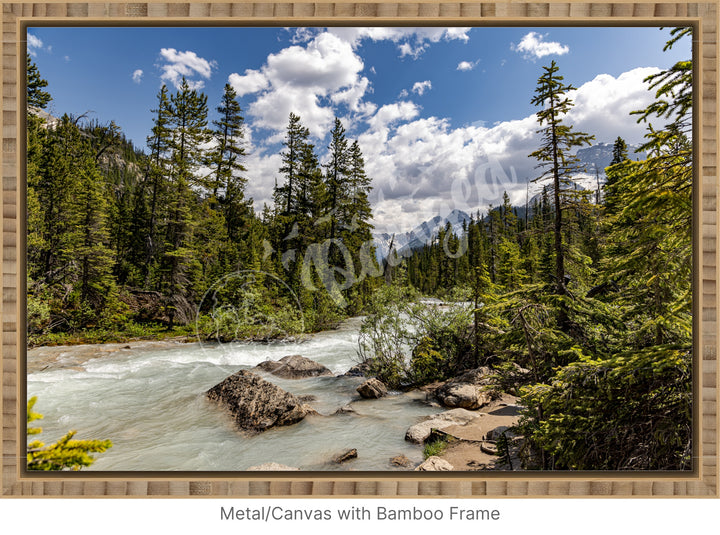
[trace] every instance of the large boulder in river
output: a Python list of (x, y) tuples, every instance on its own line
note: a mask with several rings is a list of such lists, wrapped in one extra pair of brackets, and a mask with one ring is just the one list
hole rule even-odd
[(262, 432), (274, 426), (281, 426), (295, 424), (314, 411), (295, 396), (249, 371), (241, 370), (207, 391), (207, 397), (227, 408), (232, 415), (238, 428), (245, 431)]
[(329, 369), (322, 365), (310, 359), (297, 355), (290, 355), (282, 358), (278, 361), (267, 360), (256, 366), (279, 377), (287, 379), (301, 379), (313, 377), (333, 375)]
[(359, 394), (364, 398), (369, 399), (376, 399), (387, 395), (387, 388), (381, 381), (375, 378), (371, 378), (365, 382), (356, 389)]
[(494, 389), (495, 381), (491, 377), (493, 372), (487, 367), (480, 367), (469, 371), (447, 382), (435, 390), (434, 395), (443, 406), (450, 408), (460, 408), (476, 410), (488, 404), (500, 394)]

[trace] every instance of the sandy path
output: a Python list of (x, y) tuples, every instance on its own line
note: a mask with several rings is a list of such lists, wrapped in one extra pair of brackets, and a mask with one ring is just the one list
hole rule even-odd
[[(493, 451), (494, 447), (494, 441), (486, 441), (489, 432), (501, 426), (511, 427), (519, 422), (519, 408), (517, 404), (518, 398), (504, 393), (503, 397), (478, 411), (478, 418), (464, 425), (456, 425), (443, 429), (443, 432), (451, 437), (448, 447), (439, 457), (447, 461), (453, 466), (455, 471), (504, 470), (510, 469), (509, 465), (498, 463), (498, 457), (482, 449)], [(511, 457), (514, 469), (519, 469), (520, 463), (517, 454), (516, 448), (511, 448)]]

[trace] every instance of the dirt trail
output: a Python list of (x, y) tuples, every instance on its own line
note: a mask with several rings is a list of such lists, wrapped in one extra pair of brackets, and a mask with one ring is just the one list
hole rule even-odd
[[(496, 442), (488, 439), (488, 434), (497, 428), (502, 426), (509, 427), (518, 423), (520, 408), (517, 404), (518, 398), (504, 393), (501, 398), (484, 407), (478, 411), (478, 418), (464, 425), (456, 425), (442, 429), (442, 433), (448, 435), (450, 439), (448, 447), (439, 457), (449, 462), (456, 471), (509, 470), (510, 466), (505, 463), (498, 463), (499, 457), (492, 453), (496, 448)], [(521, 465), (517, 455), (517, 447), (510, 446), (510, 457), (514, 469), (518, 469)]]

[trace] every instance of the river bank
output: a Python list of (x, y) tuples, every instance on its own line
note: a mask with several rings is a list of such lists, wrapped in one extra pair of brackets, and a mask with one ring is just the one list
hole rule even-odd
[[(38, 395), (37, 410), (44, 414), (44, 437), (48, 442), (75, 428), (81, 438), (110, 438), (115, 446), (99, 457), (91, 470), (212, 470), (235, 471), (273, 462), (308, 470), (411, 470), (423, 461), (422, 447), (404, 440), (408, 427), (445, 409), (428, 401), (426, 391), (394, 392), (379, 400), (362, 400), (356, 390), (365, 378), (342, 376), (357, 363), (358, 330), (363, 318), (352, 318), (333, 330), (316, 333), (301, 342), (188, 343), (181, 339), (92, 345), (50, 346), (28, 349), (28, 396)], [(241, 368), (253, 371), (295, 395), (313, 397), (312, 406), (318, 413), (290, 427), (273, 429), (252, 438), (238, 434), (231, 421), (205, 398), (204, 392)], [(276, 378), (255, 367), (264, 360), (277, 360), (289, 354), (301, 354), (329, 368), (334, 376), (295, 380)], [(475, 443), (467, 443), (465, 463), (458, 460), (461, 443), (457, 441), (443, 455), (454, 455), (453, 468), (468, 471), (480, 464), (490, 464)], [(342, 465), (332, 464), (332, 457), (350, 448), (358, 449), (358, 458)], [(410, 463), (404, 467), (393, 464), (392, 459), (404, 455)]]
[[(113, 448), (98, 456), (90, 470), (160, 471), (165, 470), (213, 471), (242, 471), (267, 462), (275, 462), (308, 470), (392, 470), (391, 458), (403, 454), (416, 463), (422, 460), (422, 449), (403, 440), (406, 429), (425, 415), (439, 411), (422, 403), (422, 394), (396, 392), (382, 400), (362, 400), (356, 391), (363, 377), (339, 377), (357, 364), (359, 318), (344, 323), (334, 330), (316, 333), (303, 342), (184, 343), (173, 341), (35, 348), (28, 351), (28, 397), (38, 396), (36, 410), (44, 415), (42, 437), (47, 443), (57, 439), (70, 429), (76, 429), (78, 438), (113, 440)], [(292, 426), (270, 430), (257, 436), (249, 437), (238, 433), (227, 416), (204, 396), (206, 391), (237, 371), (242, 369), (257, 372), (295, 396), (314, 396), (313, 407), (319, 412)], [(265, 360), (277, 360), (291, 354), (301, 354), (327, 367), (334, 376), (294, 380), (276, 378), (254, 368)], [(351, 448), (358, 449), (359, 458), (345, 465), (332, 465), (332, 456)], [(346, 405), (352, 405), (354, 412), (334, 414)]]

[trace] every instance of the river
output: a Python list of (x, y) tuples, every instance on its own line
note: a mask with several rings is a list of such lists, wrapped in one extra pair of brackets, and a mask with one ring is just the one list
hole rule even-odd
[[(422, 448), (404, 441), (405, 430), (423, 417), (440, 411), (423, 403), (424, 395), (418, 392), (395, 393), (378, 400), (362, 400), (355, 390), (364, 379), (357, 377), (322, 377), (298, 380), (286, 380), (255, 370), (266, 379), (297, 395), (313, 395), (317, 399), (309, 403), (320, 413), (292, 426), (275, 428), (249, 438), (236, 431), (229, 416), (205, 398), (204, 392), (240, 369), (251, 369), (264, 360), (277, 360), (287, 355), (300, 354), (324, 365), (338, 376), (357, 363), (356, 353), (360, 318), (352, 318), (336, 330), (320, 332), (302, 342), (210, 344), (192, 343), (138, 343), (56, 348), (36, 348), (28, 351), (28, 397), (38, 396), (35, 411), (45, 416), (38, 424), (44, 428), (38, 438), (46, 443), (54, 442), (70, 429), (76, 429), (78, 439), (111, 439), (114, 447), (96, 456), (97, 461), (86, 470), (115, 471), (240, 471), (268, 462), (275, 462), (307, 470), (344, 470), (381, 471), (397, 469), (389, 460), (402, 453), (415, 463), (422, 460)], [(333, 456), (351, 448), (358, 449), (358, 458), (342, 465), (330, 462)], [(334, 415), (335, 411), (350, 403), (356, 413)]]

